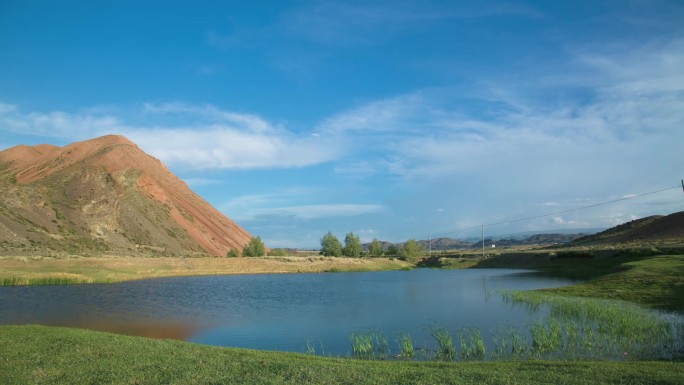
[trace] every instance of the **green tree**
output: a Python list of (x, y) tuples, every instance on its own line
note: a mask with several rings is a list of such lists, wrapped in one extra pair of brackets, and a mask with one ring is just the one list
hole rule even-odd
[(413, 263), (417, 262), (421, 255), (423, 251), (421, 245), (417, 243), (413, 238), (404, 243), (402, 247), (399, 251), (400, 258), (406, 261)]
[(245, 257), (256, 257), (265, 255), (265, 247), (260, 237), (251, 237), (249, 244), (244, 247), (242, 254)]
[(386, 254), (386, 256), (395, 257), (399, 256), (399, 250), (397, 246), (393, 244), (390, 244), (387, 249)]
[(228, 251), (226, 257), (230, 258), (234, 258), (238, 257), (238, 254), (236, 250), (232, 249)]
[(373, 240), (369, 246), (369, 255), (372, 257), (378, 257), (382, 256), (383, 252), (383, 247), (379, 240), (377, 239), (373, 239)]
[(359, 237), (350, 232), (351, 233), (346, 234), (345, 239), (345, 245), (343, 251), (343, 255), (354, 258), (358, 258), (361, 254), (362, 250), (362, 246)]
[(321, 244), (321, 250), (320, 254), (326, 256), (333, 256), (338, 257), (342, 255), (342, 248), (338, 238), (330, 231), (324, 235), (320, 242)]

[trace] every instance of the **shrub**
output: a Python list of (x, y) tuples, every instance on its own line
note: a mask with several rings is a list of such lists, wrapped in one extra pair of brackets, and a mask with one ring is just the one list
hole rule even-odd
[(252, 237), (248, 245), (246, 245), (243, 249), (242, 255), (246, 257), (257, 257), (265, 255), (265, 247), (260, 237)]

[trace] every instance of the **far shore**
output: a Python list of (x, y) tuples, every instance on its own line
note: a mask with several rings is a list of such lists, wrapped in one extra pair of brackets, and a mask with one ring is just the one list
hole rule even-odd
[(338, 272), (395, 270), (409, 269), (414, 265), (400, 260), (383, 258), (342, 258), (315, 256), (263, 257), (251, 258), (187, 257), (143, 257), (123, 256), (79, 257), (1, 256), (0, 261), (0, 285), (70, 284), (91, 283), (109, 283), (160, 277), (211, 275)]

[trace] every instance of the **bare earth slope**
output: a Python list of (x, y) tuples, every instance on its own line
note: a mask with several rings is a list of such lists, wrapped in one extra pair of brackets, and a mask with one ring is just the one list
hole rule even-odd
[(125, 137), (110, 135), (61, 147), (42, 145), (29, 147), (21, 145), (0, 152), (0, 252), (14, 254), (29, 253), (64, 252), (74, 254), (106, 254), (181, 255), (198, 254), (225, 255), (229, 249), (241, 249), (252, 238), (250, 234), (219, 212), (193, 192), (158, 160), (146, 154)]

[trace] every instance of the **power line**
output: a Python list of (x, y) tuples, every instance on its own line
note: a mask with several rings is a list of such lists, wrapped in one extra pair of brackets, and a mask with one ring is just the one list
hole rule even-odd
[(619, 199), (604, 202), (581, 207), (557, 212), (534, 216), (530, 217), (522, 218), (487, 224), (484, 226), (491, 226), (504, 224), (535, 219), (577, 211), (600, 206), (618, 202), (626, 200), (633, 199), (644, 196), (658, 193), (678, 188), (681, 186), (675, 186), (663, 189), (640, 194), (627, 196)]
[(626, 196), (622, 198), (571, 209), (550, 213), (533, 216), (514, 219), (480, 225), (459, 229), (446, 233), (442, 233), (442, 235), (446, 235), (478, 228), (481, 226), (489, 227), (499, 225), (519, 222), (546, 217), (568, 213), (572, 212), (596, 207), (641, 197), (675, 189), (684, 188), (684, 180), (681, 187), (680, 185), (657, 190), (635, 195)]

